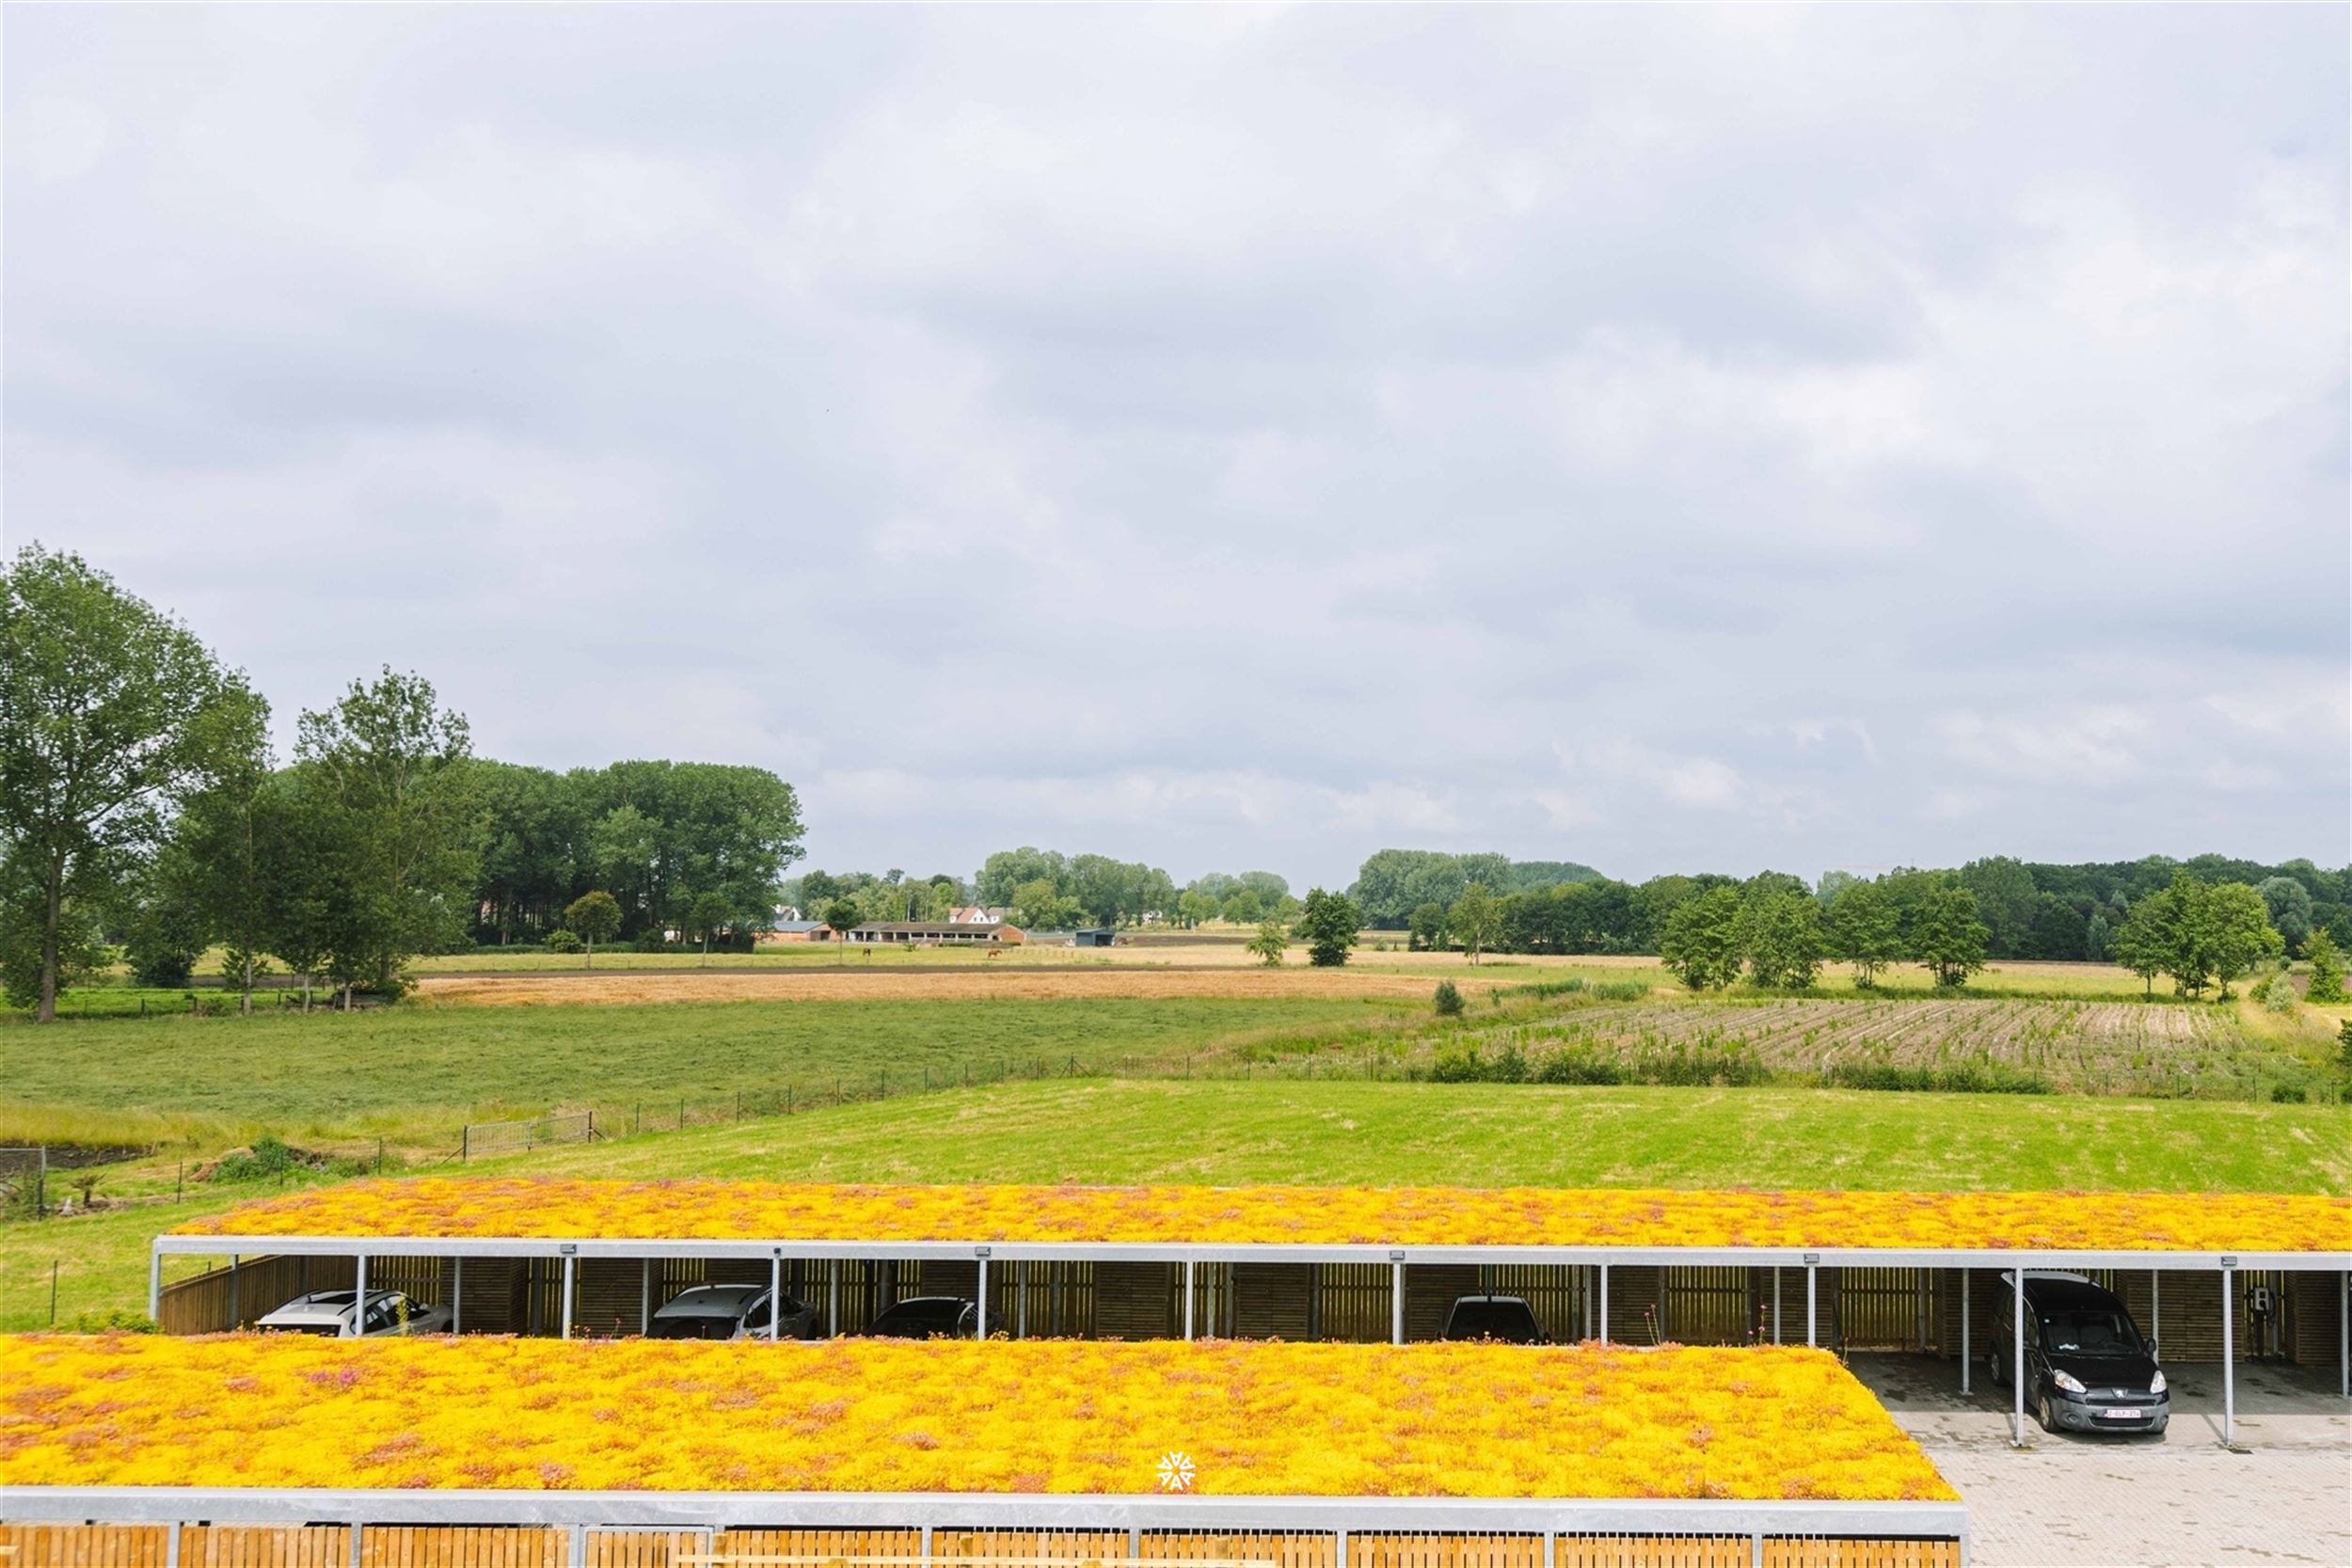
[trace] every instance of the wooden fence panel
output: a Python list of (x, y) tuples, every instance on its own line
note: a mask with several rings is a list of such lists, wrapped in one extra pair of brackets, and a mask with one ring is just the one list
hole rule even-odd
[(1558, 1538), (1555, 1547), (1556, 1568), (1752, 1568), (1752, 1541), (1746, 1536), (1646, 1536), (1643, 1535), (1565, 1536)]
[(568, 1532), (532, 1527), (367, 1527), (362, 1529), (360, 1568), (565, 1568), (569, 1546)]
[(933, 1560), (989, 1559), (1019, 1559), (1058, 1563), (1120, 1562), (1127, 1557), (1127, 1538), (1124, 1530), (1071, 1531), (933, 1528), (932, 1552)]
[(1767, 1538), (1764, 1542), (1763, 1568), (1960, 1568), (1961, 1559), (1958, 1541), (1908, 1538), (1879, 1539), (1816, 1537)]
[(712, 1538), (711, 1556), (714, 1560), (773, 1557), (818, 1560), (873, 1558), (919, 1560), (922, 1555), (922, 1538), (919, 1529), (770, 1529), (749, 1528), (720, 1531)]
[(183, 1529), (180, 1561), (183, 1568), (347, 1568), (350, 1559), (350, 1528), (343, 1526), (282, 1527), (192, 1526)]
[(1545, 1540), (1541, 1534), (1401, 1532), (1350, 1534), (1349, 1544), (1350, 1568), (1545, 1568)]
[(1239, 1560), (1273, 1563), (1278, 1568), (1337, 1568), (1337, 1537), (1322, 1532), (1199, 1531), (1142, 1531), (1138, 1540), (1138, 1555), (1144, 1559), (1196, 1560), (1204, 1559), (1229, 1561)]
[(168, 1556), (168, 1527), (158, 1526), (0, 1524), (0, 1550), (6, 1550), (10, 1568), (165, 1568)]
[(591, 1529), (583, 1536), (584, 1560), (579, 1568), (676, 1568), (680, 1562), (702, 1560), (707, 1553), (701, 1531), (665, 1531), (613, 1529)]

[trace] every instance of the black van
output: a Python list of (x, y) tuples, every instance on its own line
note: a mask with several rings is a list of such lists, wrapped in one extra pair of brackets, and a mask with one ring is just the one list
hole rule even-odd
[[(2025, 1284), (2025, 1404), (2045, 1431), (2162, 1433), (2168, 1425), (2169, 1410), (2166, 1378), (2121, 1298), (2081, 1275), (2027, 1270)], [(1988, 1358), (1994, 1383), (2006, 1386), (2015, 1364), (2011, 1335), (2014, 1272), (2004, 1275)]]

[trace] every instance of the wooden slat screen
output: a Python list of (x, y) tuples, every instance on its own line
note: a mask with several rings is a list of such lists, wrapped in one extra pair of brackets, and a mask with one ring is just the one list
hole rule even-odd
[(1959, 1543), (1951, 1540), (1899, 1538), (1875, 1539), (1804, 1537), (1766, 1538), (1763, 1544), (1764, 1568), (1961, 1568)]
[(350, 1528), (341, 1526), (284, 1527), (196, 1526), (183, 1528), (180, 1557), (181, 1568), (347, 1568), (350, 1559)]
[(1274, 1564), (1276, 1568), (1337, 1568), (1337, 1538), (1329, 1533), (1307, 1532), (1205, 1531), (1144, 1531), (1138, 1533), (1136, 1554), (1142, 1559), (1188, 1561), (1246, 1560)]
[(1349, 1539), (1350, 1568), (1545, 1568), (1545, 1538), (1539, 1534), (1404, 1532), (1352, 1534)]
[(1752, 1541), (1745, 1536), (1563, 1535), (1555, 1542), (1555, 1568), (1752, 1568)]

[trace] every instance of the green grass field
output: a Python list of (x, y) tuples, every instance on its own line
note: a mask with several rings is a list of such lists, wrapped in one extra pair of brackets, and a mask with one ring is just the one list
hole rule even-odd
[(381, 1137), (412, 1150), (456, 1148), (459, 1123), (540, 1114), (555, 1107), (596, 1107), (617, 1122), (643, 1102), (649, 1120), (675, 1119), (678, 1101), (693, 1101), (698, 1117), (736, 1091), (796, 1088), (802, 1101), (845, 1092), (853, 1098), (1000, 1076), (1119, 1067), (1126, 1057), (1177, 1058), (1265, 1037), (1395, 1016), (1400, 1009), (1355, 999), (1064, 999), (1060, 1000), (893, 1000), (507, 1007), (398, 1007), (376, 1011), (16, 1025), (6, 1032), (8, 1101), (0, 1104), (0, 1141), (151, 1141), (175, 1134), (221, 1148), (268, 1130), (295, 1144)]
[[(475, 1171), (627, 1178), (701, 1176), (802, 1180), (1380, 1184), (2343, 1192), (2352, 1189), (2352, 1113), (2341, 1107), (1879, 1094), (1779, 1089), (1725, 1090), (1335, 1083), (1092, 1081), (1019, 1084), (822, 1110), (785, 1118), (553, 1148), (477, 1164)], [(52, 1264), (57, 1265), (59, 1315), (144, 1304), (149, 1240), (161, 1229), (276, 1189), (207, 1187), (190, 1200), (58, 1220), (0, 1224), (0, 1329), (20, 1330), (48, 1322)], [(169, 1188), (168, 1170), (149, 1163), (147, 1185)]]

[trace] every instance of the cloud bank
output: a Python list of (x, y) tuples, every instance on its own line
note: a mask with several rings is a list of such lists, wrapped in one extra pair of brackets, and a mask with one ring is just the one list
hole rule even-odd
[(18, 8), (6, 16), (5, 531), (78, 549), (194, 624), (292, 716), (385, 661), (430, 674), (492, 755), (560, 767), (639, 754), (761, 763), (802, 788), (818, 864), (959, 868), (1019, 841), (1338, 882), (1382, 843), (1583, 860), (1618, 874), (2197, 853), (2349, 856), (2347, 15), (2329, 8), (1591, 11), (80, 10)]

